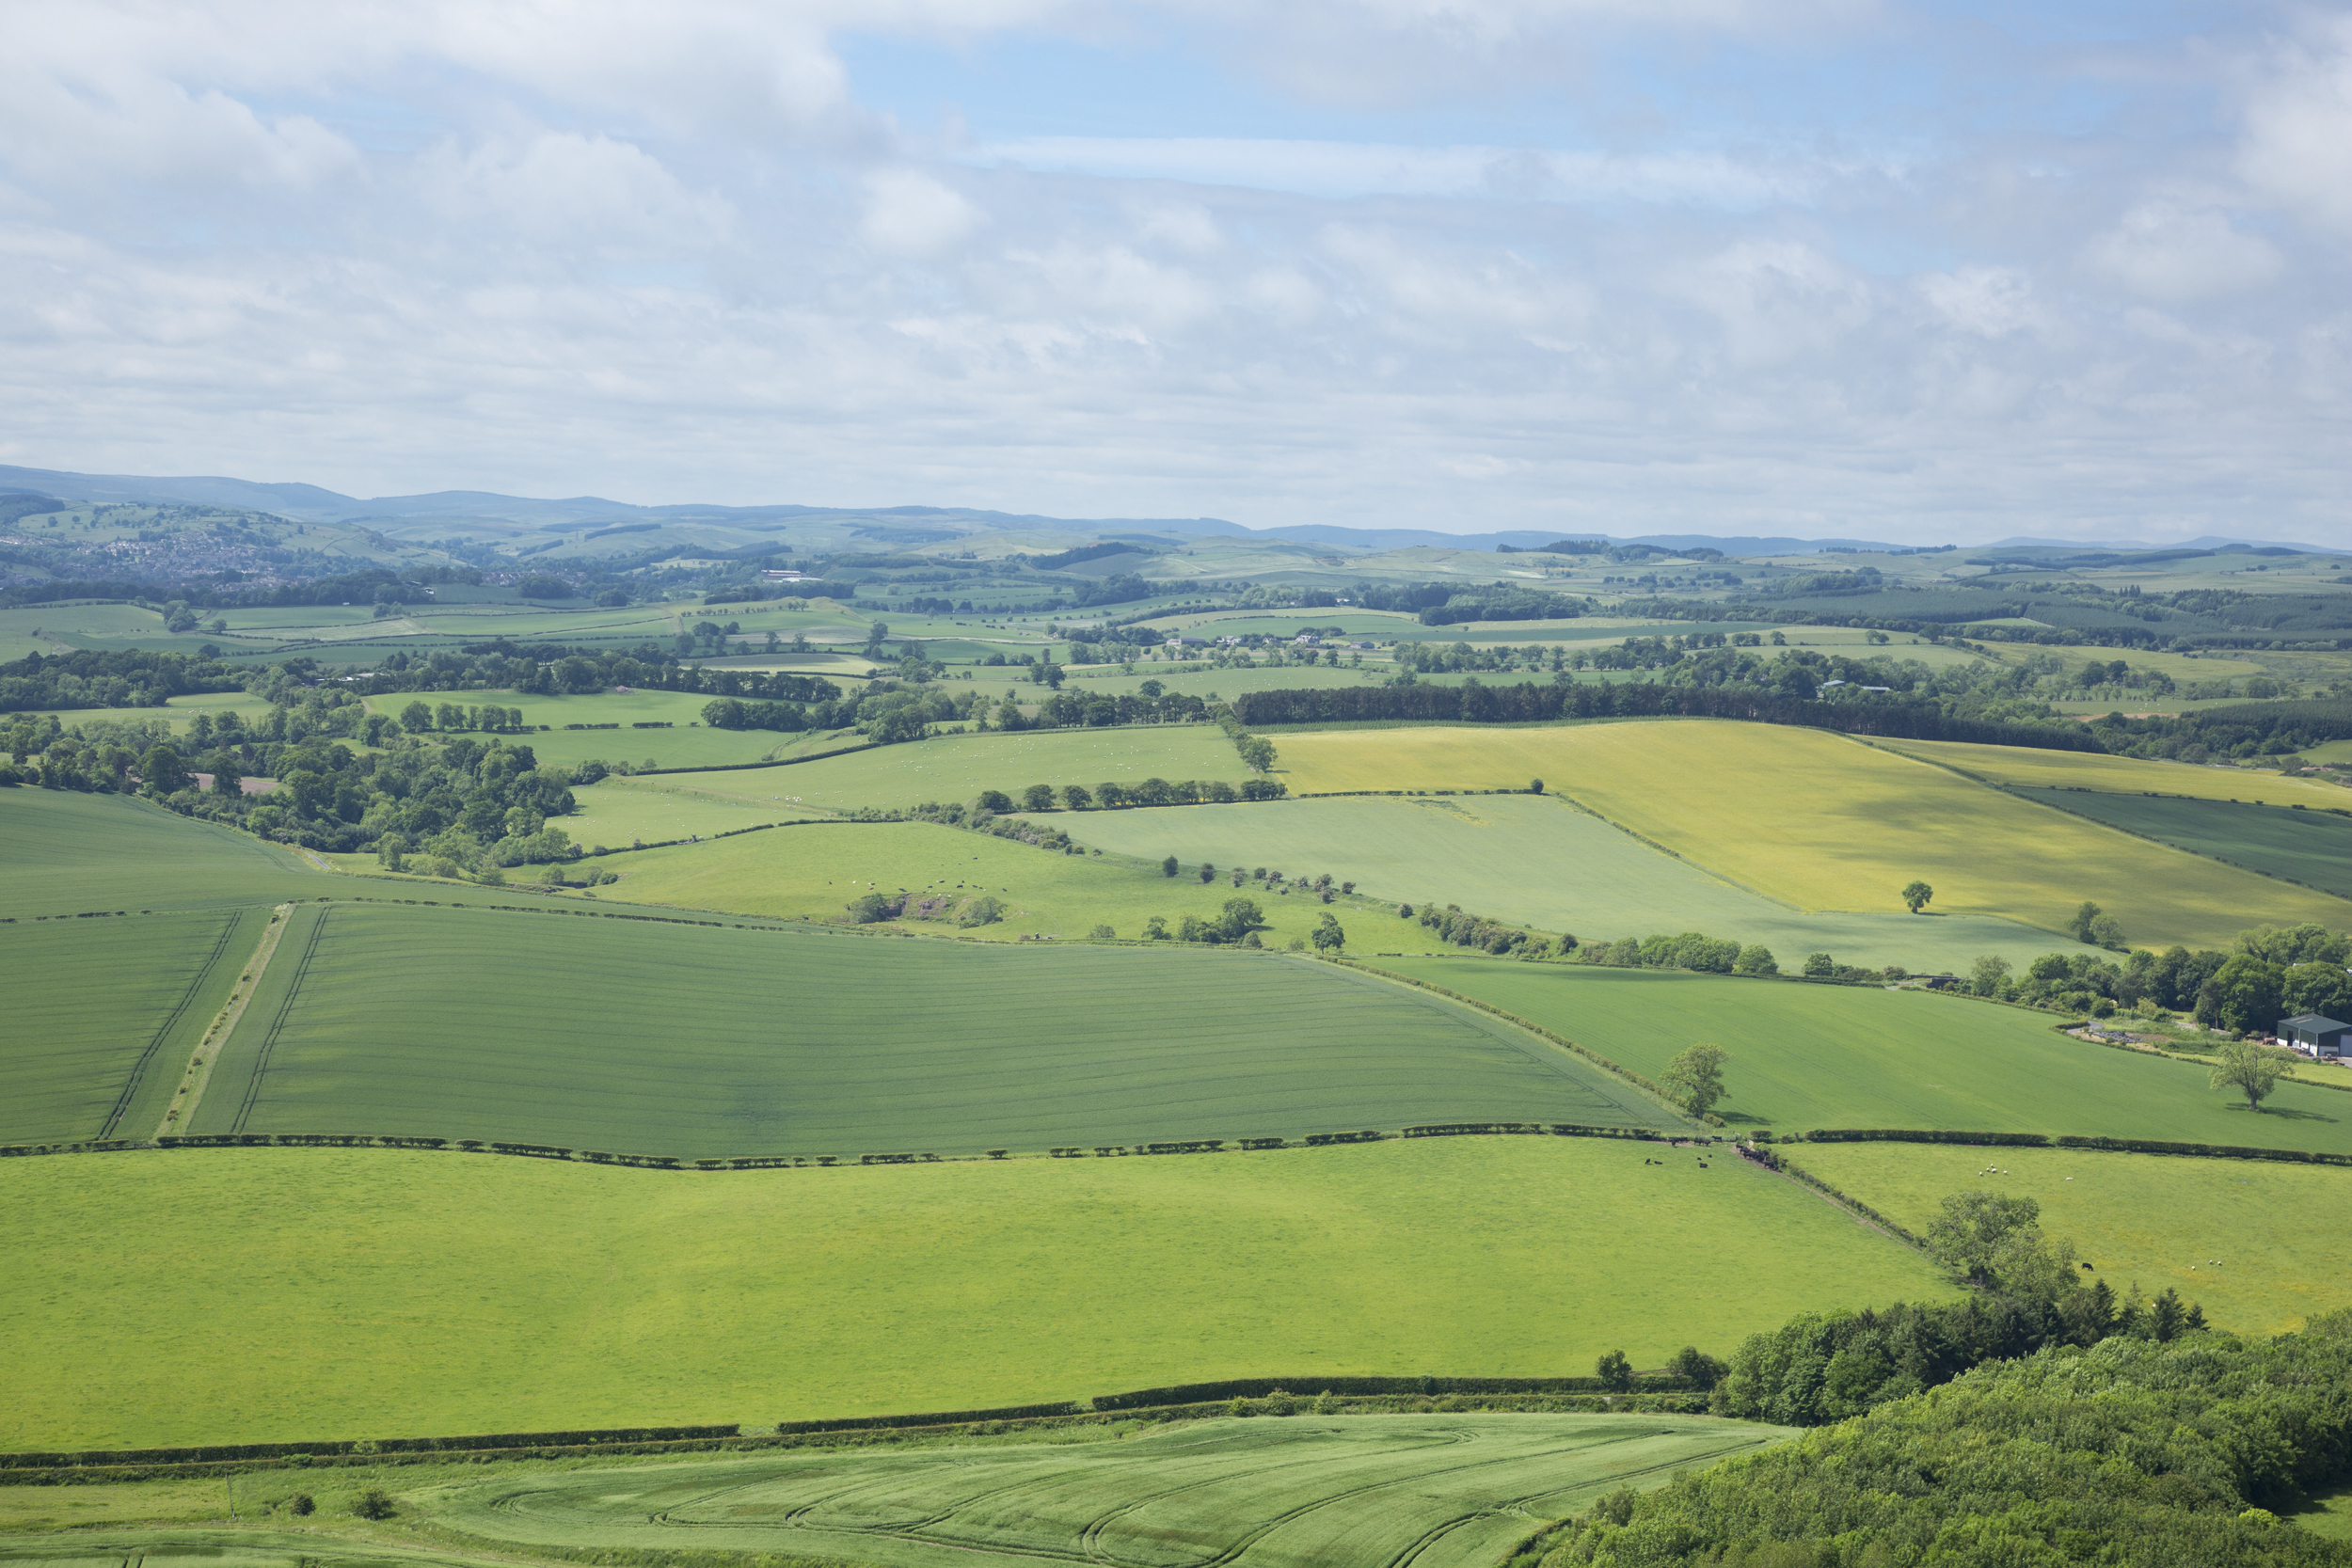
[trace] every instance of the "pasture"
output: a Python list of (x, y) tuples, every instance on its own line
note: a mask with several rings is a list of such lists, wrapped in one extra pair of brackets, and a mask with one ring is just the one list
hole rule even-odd
[(1292, 733), (1277, 740), (1293, 792), (1442, 787), (1520, 787), (1535, 777), (1620, 825), (1734, 882), (1808, 910), (1900, 911), (1899, 888), (1918, 878), (1937, 890), (1931, 914), (1997, 914), (2059, 931), (2083, 899), (2096, 900), (2138, 945), (2225, 946), (2236, 931), (2263, 924), (2345, 924), (2352, 905), (2106, 829), (1976, 783), (1947, 769), (1819, 730), (1723, 721), (1670, 721), (1494, 729), (1439, 727)]
[(1875, 747), (1950, 768), (1996, 784), (2058, 789), (2084, 789), (2117, 794), (2153, 794), (2202, 800), (2352, 809), (2352, 791), (2318, 779), (2288, 779), (2274, 771), (2012, 747), (1904, 740), (1872, 740)]
[(224, 1002), (256, 940), (265, 914), (258, 909), (15, 924), (0, 928), (0, 972), (9, 975), (8, 1026), (0, 1034), (0, 1144), (152, 1136), (192, 1048)]
[[(1792, 965), (1809, 951), (1829, 950), (1845, 961), (1931, 971), (1965, 968), (1978, 953), (2046, 946), (2047, 933), (1994, 917), (1967, 915), (1925, 921), (1896, 913), (1802, 911), (1725, 881), (1556, 797), (1510, 795), (1343, 798), (1057, 815), (1041, 818), (1088, 845), (1151, 861), (1171, 852), (1187, 863), (1270, 865), (1290, 875), (1328, 873), (1391, 903), (1453, 902), (1482, 915), (1590, 941), (1695, 929), (1771, 947), (1784, 964)], [(1390, 918), (1348, 927), (1355, 947), (1365, 952), (1418, 948), (1425, 933), (1416, 925)]]
[(2137, 1281), (2151, 1296), (2169, 1286), (2202, 1305), (2215, 1326), (2256, 1336), (2289, 1331), (2310, 1317), (2352, 1307), (2352, 1228), (2328, 1221), (2352, 1200), (2352, 1170), (2239, 1161), (2070, 1150), (1881, 1144), (1806, 1144), (1786, 1150), (1803, 1167), (1914, 1230), (1924, 1229), (1950, 1193), (1980, 1188), (2036, 1199), (2047, 1233), (2071, 1239), (2119, 1295)]
[[(2086, 790), (2017, 787), (2018, 794), (2194, 853), (2272, 877), (2285, 879), (2343, 898), (2352, 899), (2352, 821), (2323, 811), (2242, 802), (2103, 793)], [(2352, 924), (2352, 910), (2333, 924)]]
[[(1258, 901), (1266, 923), (1260, 941), (1276, 948), (1310, 935), (1325, 911), (1335, 914), (1356, 948), (1392, 947), (1423, 933), (1396, 920), (1393, 911), (1343, 896), (1327, 907), (1307, 894), (1269, 894), (1258, 883), (1237, 890), (1225, 876), (1203, 886), (1192, 865), (1175, 879), (1165, 877), (1158, 863), (1101, 856), (1063, 855), (1010, 840), (922, 822), (790, 827), (711, 843), (652, 849), (595, 863), (621, 879), (596, 892), (600, 901), (644, 903), (824, 923), (842, 921), (849, 901), (867, 892), (959, 900), (983, 894), (1001, 898), (1003, 918), (959, 933), (984, 941), (1010, 942), (1034, 936), (1081, 940), (1104, 924), (1120, 939), (1138, 939), (1152, 916), (1160, 916), (1173, 932), (1186, 914), (1216, 919), (1228, 897), (1247, 896)], [(909, 917), (908, 928), (938, 932), (954, 927)], [(1292, 863), (1280, 868), (1295, 876), (1311, 868)]]
[(612, 918), (344, 904), (299, 909), (192, 1122), (194, 1132), (373, 1132), (512, 1141), (693, 1158), (771, 1153), (849, 1156), (1278, 1135), (1434, 1121), (1503, 1119), (1671, 1127), (1678, 1118), (1616, 1081), (1517, 1028), (1406, 988), (1277, 954), (1065, 946), (1043, 949), (672, 925)]
[[(1431, 1139), (1259, 1153), (691, 1174), (436, 1152), (273, 1148), (87, 1155), (0, 1161), (0, 1448), (67, 1449), (815, 1418), (993, 1406), (1217, 1377), (1338, 1374), (1584, 1375), (1612, 1348), (1650, 1368), (1692, 1339), (1718, 1355), (1797, 1312), (1952, 1293), (1926, 1261), (1792, 1183), (1727, 1157), (1708, 1164), (1629, 1142), (1520, 1137)], [(1704, 1270), (1739, 1280), (1738, 1290), (1693, 1292)]]
[(1996, 1004), (1925, 992), (1476, 958), (1375, 959), (1379, 965), (1494, 1004), (1655, 1078), (1680, 1049), (1703, 1040), (1727, 1050), (1726, 1098), (1716, 1110), (1735, 1127), (1762, 1127), (1780, 1132), (1814, 1128), (1900, 1128), (2114, 1135), (2165, 1140), (2352, 1152), (2352, 1094), (2287, 1082), (2257, 1115), (2227, 1092), (2211, 1090), (2202, 1066), (2078, 1041), (2058, 1032), (2050, 1016)]
[(319, 896), (327, 892), (327, 879), (289, 849), (224, 827), (185, 819), (135, 798), (23, 787), (0, 790), (0, 916), (18, 920), (99, 910), (137, 911), (222, 908)]
[(1237, 1418), (1143, 1428), (1118, 1441), (1035, 1441), (734, 1458), (672, 1465), (580, 1471), (527, 1485), (476, 1481), (433, 1500), (434, 1521), (525, 1555), (536, 1546), (810, 1554), (903, 1568), (946, 1568), (980, 1553), (1016, 1566), (1087, 1560), (1172, 1565), (1210, 1560), (1248, 1568), (1312, 1563), (1416, 1563), (1431, 1568), (1490, 1568), (1541, 1520), (1568, 1516), (1616, 1485), (1661, 1486), (1674, 1472), (1770, 1446), (1790, 1433), (1702, 1417), (1511, 1414)]

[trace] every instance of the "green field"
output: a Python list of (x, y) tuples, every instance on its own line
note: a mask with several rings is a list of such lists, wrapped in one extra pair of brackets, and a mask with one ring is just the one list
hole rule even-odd
[(186, 819), (133, 798), (19, 787), (0, 790), (0, 916), (24, 920), (35, 915), (72, 914), (93, 910), (167, 911), (270, 903), (323, 895), (332, 885), (289, 849), (223, 827)]
[[(1903, 913), (1805, 911), (1740, 888), (1658, 849), (1557, 796), (1511, 795), (1338, 799), (1055, 815), (1041, 818), (1089, 846), (1149, 860), (1175, 852), (1184, 863), (1277, 867), (1291, 876), (1327, 873), (1393, 903), (1454, 903), (1487, 917), (1601, 941), (1695, 929), (1770, 946), (1786, 965), (1817, 949), (1879, 968), (1894, 962), (1917, 971), (1964, 970), (1978, 953), (2039, 950), (2053, 943), (2046, 932), (1982, 914), (1917, 921)], [(1348, 928), (1360, 951), (1409, 950), (1421, 944), (1421, 928), (1390, 918)]]
[(1902, 740), (1870, 741), (1874, 747), (1957, 769), (1997, 784), (2055, 789), (2084, 789), (2119, 794), (2151, 793), (2215, 800), (2284, 804), (2301, 802), (2314, 808), (2352, 809), (2352, 791), (2319, 779), (2288, 779), (2274, 771), (2222, 766), (2207, 766), (2026, 748)]
[(1475, 958), (1376, 959), (1380, 966), (1488, 1001), (1651, 1076), (1661, 1072), (1674, 1054), (1697, 1040), (1719, 1044), (1730, 1053), (1722, 1115), (1734, 1125), (1788, 1131), (1820, 1127), (1942, 1129), (2085, 1134), (2352, 1152), (2352, 1093), (2283, 1083), (2260, 1115), (2207, 1085), (2202, 1066), (2078, 1041), (2057, 1032), (2048, 1014), (1935, 993)]
[[(1666, 1162), (1631, 1142), (1528, 1137), (1431, 1139), (1265, 1153), (695, 1174), (445, 1153), (279, 1148), (86, 1155), (0, 1161), (0, 1448), (67, 1449), (792, 1418), (1000, 1405), (1215, 1377), (1343, 1373), (1583, 1374), (1611, 1348), (1649, 1368), (1693, 1339), (1719, 1355), (1796, 1312), (1950, 1293), (1927, 1262), (1794, 1185), (1736, 1160)], [(1711, 1273), (1738, 1281), (1693, 1307), (1694, 1282)]]
[(810, 1554), (907, 1568), (946, 1568), (982, 1553), (1009, 1565), (1100, 1561), (1177, 1567), (1207, 1560), (1248, 1568), (1279, 1564), (1411, 1562), (1432, 1568), (1489, 1568), (1543, 1520), (1568, 1515), (1616, 1484), (1661, 1485), (1675, 1471), (1764, 1448), (1788, 1433), (1697, 1416), (1439, 1415), (1231, 1419), (1144, 1429), (1121, 1440), (794, 1453), (646, 1468), (589, 1470), (522, 1484), (480, 1481), (432, 1499), (435, 1522), (526, 1554), (537, 1545)]
[(2266, 924), (2352, 924), (2352, 904), (2159, 846), (2051, 810), (1935, 766), (1820, 730), (1724, 721), (1659, 721), (1519, 728), (1438, 727), (1294, 733), (1279, 737), (1281, 774), (1295, 793), (1389, 789), (1523, 787), (1533, 779), (1731, 881), (1806, 909), (1899, 912), (1900, 888), (1918, 878), (1935, 887), (1934, 914), (1999, 914), (2058, 932), (2083, 899), (2096, 900), (2138, 945), (2225, 946), (2238, 930)]
[(2352, 900), (2352, 821), (2320, 811), (2283, 806), (2086, 791), (2017, 787), (2018, 794), (2180, 848), (2272, 877), (2283, 879)]
[(631, 920), (343, 904), (298, 910), (190, 1128), (199, 1133), (361, 1132), (526, 1142), (694, 1158), (759, 1153), (968, 1152), (1188, 1138), (1280, 1135), (1427, 1121), (1509, 1119), (1667, 1127), (1677, 1118), (1630, 1089), (1523, 1032), (1410, 990), (1278, 954), (1066, 946), (1044, 949), (672, 926)]
[(2306, 1318), (2352, 1307), (2352, 1228), (2329, 1220), (2352, 1201), (2352, 1170), (2265, 1163), (2055, 1149), (1972, 1148), (1884, 1144), (1807, 1144), (1787, 1150), (1803, 1167), (1915, 1230), (1925, 1227), (1949, 1193), (1981, 1187), (2036, 1199), (2047, 1232), (2072, 1239), (2119, 1293), (2136, 1280), (2151, 1295), (2169, 1287), (2202, 1304), (2215, 1325), (2253, 1335), (2289, 1331)]
[[(476, 706), (488, 703), (521, 710), (525, 725), (549, 727), (543, 732), (507, 737), (510, 744), (528, 745), (541, 762), (572, 765), (590, 759), (640, 766), (649, 762), (663, 768), (707, 767), (759, 761), (791, 744), (800, 736), (766, 731), (734, 731), (707, 728), (700, 722), (708, 696), (652, 690), (550, 697), (503, 690), (462, 690), (450, 692), (392, 693), (366, 699), (368, 709), (396, 717), (412, 702)], [(571, 724), (618, 724), (618, 729), (566, 729)], [(640, 722), (667, 722), (670, 728), (636, 729)]]
[(0, 927), (0, 971), (9, 974), (8, 1025), (0, 1034), (0, 1144), (153, 1135), (192, 1048), (224, 1002), (266, 918), (257, 909), (19, 924)]

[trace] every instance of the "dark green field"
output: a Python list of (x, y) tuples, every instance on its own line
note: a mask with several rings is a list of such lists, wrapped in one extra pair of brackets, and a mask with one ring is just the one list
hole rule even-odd
[(2352, 820), (2325, 812), (2253, 803), (2067, 789), (2013, 787), (2012, 792), (2193, 852), (2267, 875), (2285, 879), (2352, 899)]
[(1189, 1138), (1282, 1135), (1424, 1121), (1506, 1119), (1664, 1126), (1676, 1118), (1626, 1086), (1521, 1031), (1412, 990), (1275, 953), (980, 944), (678, 926), (614, 918), (341, 904), (298, 910), (193, 1122), (195, 1132), (396, 1132), (703, 1158), (755, 1153), (962, 1152)]
[(189, 820), (132, 798), (20, 787), (0, 790), (0, 917), (72, 914), (91, 911), (162, 911), (261, 904), (324, 895), (333, 888), (328, 877), (309, 867), (293, 851), (227, 828)]
[(1660, 1075), (1677, 1052), (1703, 1040), (1730, 1052), (1721, 1114), (1735, 1130), (1761, 1128), (1782, 1132), (1817, 1128), (1900, 1128), (2112, 1135), (2189, 1142), (2352, 1152), (2352, 1093), (2282, 1083), (2259, 1115), (2227, 1093), (2211, 1089), (2201, 1066), (2083, 1042), (2059, 1034), (2050, 1014), (1929, 992), (1465, 958), (1390, 958), (1377, 964), (1490, 1002), (1648, 1075)]

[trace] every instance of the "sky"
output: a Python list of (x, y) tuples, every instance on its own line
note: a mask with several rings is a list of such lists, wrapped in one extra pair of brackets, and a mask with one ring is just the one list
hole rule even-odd
[(2182, 0), (667, 0), (660, 6), (578, 0), (0, 0), (0, 462), (89, 471), (303, 481), (366, 497), (459, 488), (658, 502), (957, 505), (1074, 516), (1219, 516), (1245, 524), (1829, 536), (1963, 545), (2013, 536), (2165, 542), (2204, 534), (2352, 546), (2352, 6)]

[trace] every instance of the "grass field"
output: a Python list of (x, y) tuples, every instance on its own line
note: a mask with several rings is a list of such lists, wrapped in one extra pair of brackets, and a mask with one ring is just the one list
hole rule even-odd
[[(2352, 821), (2325, 812), (2273, 805), (2018, 786), (2019, 795), (2204, 856), (2272, 877), (2285, 879), (2343, 898), (2352, 899)], [(2337, 925), (2352, 924), (2351, 910)]]
[[(2352, 1201), (2352, 1171), (2249, 1162), (2050, 1149), (1848, 1144), (1801, 1146), (1788, 1151), (1803, 1167), (1912, 1228), (1923, 1228), (1949, 1193), (1983, 1187), (2036, 1199), (2046, 1231), (2072, 1239), (2119, 1293), (2136, 1280), (2152, 1295), (2169, 1286), (2202, 1304), (2215, 1325), (2249, 1334), (2288, 1332), (2304, 1318), (2352, 1307), (2352, 1228), (2326, 1221)], [(1979, 1175), (1989, 1164), (2000, 1167), (1997, 1175)]]
[(1249, 775), (1224, 732), (1208, 724), (1173, 724), (1104, 729), (967, 733), (767, 769), (727, 773), (666, 775), (663, 786), (758, 800), (783, 795), (834, 809), (912, 807), (929, 801), (967, 801), (987, 788), (1014, 793), (1033, 784), (1096, 785), (1104, 781), (1134, 784), (1148, 778), (1241, 781)]
[(2286, 1083), (2259, 1116), (2208, 1086), (2203, 1067), (2074, 1040), (2057, 1032), (2049, 1015), (1934, 993), (1467, 958), (1393, 958), (1378, 964), (1495, 1004), (1654, 1077), (1686, 1046), (1704, 1039), (1728, 1051), (1727, 1096), (1717, 1111), (1736, 1126), (1952, 1129), (2135, 1136), (2167, 1140), (2352, 1152), (2352, 1094)]
[(2122, 794), (2150, 793), (2224, 801), (2241, 800), (2290, 805), (2298, 801), (2316, 808), (2352, 809), (2352, 791), (2317, 779), (2288, 779), (2275, 771), (2217, 767), (2024, 748), (1901, 740), (1871, 741), (1883, 749), (1956, 768), (1997, 784), (2051, 788), (2077, 788)]
[(1438, 787), (1524, 787), (1532, 777), (1724, 878), (1806, 909), (1891, 911), (1901, 908), (1898, 890), (1915, 878), (1933, 885), (1936, 912), (2006, 915), (2058, 931), (2086, 897), (2115, 916), (2134, 943), (2221, 946), (2247, 927), (2314, 921), (2341, 928), (2352, 915), (2352, 904), (2115, 832), (1892, 752), (1821, 731), (1734, 722), (1676, 721), (1512, 729), (1415, 728), (1292, 734), (1279, 738), (1280, 766), (1294, 792)]
[[(1602, 940), (1694, 929), (1769, 946), (1788, 964), (1817, 949), (1878, 967), (1896, 962), (1916, 971), (1964, 970), (1978, 953), (2045, 947), (2047, 934), (2006, 920), (1974, 914), (1925, 921), (1896, 913), (1800, 911), (1718, 879), (1553, 796), (1517, 795), (1327, 799), (1053, 816), (1045, 819), (1087, 845), (1149, 860), (1172, 852), (1186, 863), (1275, 866), (1289, 875), (1328, 873), (1391, 903), (1453, 902), (1492, 918)], [(1420, 927), (1391, 920), (1348, 929), (1362, 951), (1406, 950), (1419, 944)]]
[(290, 850), (227, 828), (185, 819), (133, 798), (19, 787), (0, 790), (0, 916), (18, 919), (98, 910), (168, 911), (269, 903), (325, 895), (331, 885)]
[[(1639, 1145), (1545, 1137), (1432, 1139), (1256, 1154), (687, 1174), (393, 1150), (264, 1149), (69, 1156), (0, 1162), (1, 1448), (87, 1448), (813, 1418), (999, 1405), (1216, 1377), (1340, 1373), (1583, 1374), (1611, 1348), (1649, 1368), (1692, 1339), (1718, 1354), (1799, 1311), (1950, 1293), (1926, 1261), (1797, 1187), (1736, 1160), (1655, 1164)], [(1740, 1283), (1694, 1305), (1693, 1281), (1710, 1270)]]
[[(367, 699), (368, 709), (396, 717), (412, 702), (476, 706), (488, 703), (522, 710), (524, 724), (550, 726), (546, 732), (507, 737), (510, 744), (529, 745), (541, 762), (572, 765), (590, 759), (638, 766), (649, 759), (669, 768), (725, 765), (761, 760), (798, 736), (765, 731), (731, 731), (707, 728), (699, 723), (707, 696), (650, 690), (588, 695), (541, 696), (501, 689), (448, 692), (394, 693)], [(619, 724), (615, 730), (566, 730), (565, 724)], [(671, 728), (640, 730), (633, 723), (667, 721)]]
[[(1002, 921), (962, 932), (982, 941), (1009, 942), (1036, 935), (1078, 940), (1104, 923), (1120, 938), (1136, 939), (1154, 914), (1175, 931), (1186, 913), (1216, 918), (1228, 898), (1242, 895), (1257, 900), (1267, 923), (1260, 940), (1276, 948), (1311, 934), (1326, 911), (1339, 918), (1354, 948), (1388, 948), (1422, 932), (1362, 899), (1340, 898), (1330, 907), (1305, 894), (1269, 895), (1256, 883), (1238, 891), (1224, 877), (1203, 886), (1191, 867), (1175, 879), (1165, 878), (1154, 855), (1148, 863), (1123, 858), (1064, 855), (993, 836), (922, 823), (834, 824), (749, 834), (714, 843), (655, 849), (598, 863), (621, 879), (598, 890), (599, 900), (661, 904), (795, 920), (839, 922), (850, 899), (868, 891), (932, 896), (988, 893), (1005, 903)], [(909, 920), (910, 928), (939, 932), (942, 925)]]
[(1519, 1030), (1409, 990), (1280, 956), (1070, 946), (1046, 949), (676, 927), (633, 921), (352, 905), (299, 909), (192, 1122), (195, 1132), (366, 1132), (516, 1141), (698, 1158), (754, 1153), (968, 1152), (1185, 1138), (1279, 1135), (1422, 1121), (1521, 1119), (1664, 1127), (1677, 1119), (1630, 1089)]
[(1787, 1432), (1700, 1417), (1442, 1415), (1230, 1419), (1140, 1430), (1120, 1440), (809, 1453), (576, 1473), (533, 1483), (477, 1482), (429, 1503), (436, 1522), (523, 1553), (542, 1545), (812, 1554), (905, 1568), (946, 1568), (980, 1553), (1011, 1565), (1092, 1561), (1178, 1566), (1207, 1560), (1247, 1568), (1314, 1563), (1419, 1564), (1430, 1568), (1488, 1568), (1543, 1520), (1569, 1515), (1615, 1484), (1660, 1485), (1675, 1472), (1772, 1445)]
[(258, 911), (215, 911), (14, 925), (0, 928), (0, 971), (9, 974), (8, 1027), (0, 1033), (0, 1143), (151, 1136), (192, 1048), (224, 1001), (266, 917)]
[[(787, 786), (794, 770), (762, 768), (724, 774), (609, 776), (595, 784), (575, 789), (576, 813), (554, 820), (579, 846), (625, 848), (634, 843), (660, 843), (694, 835), (709, 836), (755, 825), (828, 816), (803, 807)], [(724, 786), (708, 784), (713, 777), (726, 781)]]

